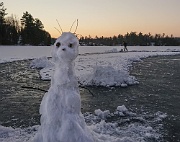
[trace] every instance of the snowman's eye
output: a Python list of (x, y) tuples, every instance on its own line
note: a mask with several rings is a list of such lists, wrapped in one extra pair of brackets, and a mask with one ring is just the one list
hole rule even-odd
[(59, 43), (58, 41), (56, 44), (56, 47), (60, 47), (61, 45), (60, 41)]
[(67, 46), (71, 48), (73, 47), (73, 44), (71, 43)]

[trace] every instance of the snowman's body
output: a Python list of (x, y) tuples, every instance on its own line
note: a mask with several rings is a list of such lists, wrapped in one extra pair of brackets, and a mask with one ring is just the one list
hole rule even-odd
[(50, 88), (43, 98), (40, 108), (41, 120), (41, 125), (34, 139), (34, 142), (92, 142), (94, 141), (91, 134), (88, 129), (85, 122), (84, 118), (81, 112), (81, 102), (77, 80), (75, 76), (74, 69), (74, 61), (78, 54), (78, 48), (79, 44), (78, 40), (74, 34), (67, 32), (62, 34), (57, 40), (54, 46), (52, 53), (52, 57), (55, 63), (55, 71), (51, 81), (51, 86)]

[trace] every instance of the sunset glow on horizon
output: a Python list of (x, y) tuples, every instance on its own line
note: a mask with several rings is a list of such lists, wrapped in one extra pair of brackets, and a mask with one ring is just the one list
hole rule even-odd
[[(107, 0), (65, 0), (67, 1), (54, 0), (50, 1), (46, 0), (33, 0), (29, 1), (19, 0), (15, 1), (9, 0), (4, 0), (4, 7), (8, 9), (5, 11), (9, 14), (5, 17), (12, 15), (10, 14), (16, 15), (20, 19), (24, 12), (28, 11), (33, 17), (41, 20), (45, 28), (45, 30), (49, 32), (51, 36), (56, 38), (60, 35), (54, 27), (60, 29), (56, 21), (57, 18), (64, 32), (65, 31), (69, 31), (71, 26), (75, 19), (79, 19), (79, 26), (78, 24), (77, 34), (85, 36), (91, 35), (93, 37), (98, 36), (98, 37), (102, 36), (107, 37), (120, 34), (124, 35), (128, 32), (134, 32), (146, 34), (151, 33), (152, 35), (157, 34), (162, 34), (171, 35), (171, 34), (175, 37), (180, 37), (180, 20), (179, 16), (180, 12), (180, 0), (111, 0), (113, 1)], [(72, 32), (75, 30), (76, 24), (73, 25)]]

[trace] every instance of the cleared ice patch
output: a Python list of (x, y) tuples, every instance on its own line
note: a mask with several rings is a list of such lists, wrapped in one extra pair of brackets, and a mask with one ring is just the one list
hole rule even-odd
[[(84, 116), (85, 120), (95, 139), (95, 142), (145, 142), (158, 141), (162, 140), (163, 141), (161, 132), (160, 131), (163, 127), (163, 119), (167, 117), (167, 114), (160, 112), (151, 115), (143, 114), (137, 114), (128, 110), (127, 106), (121, 105), (123, 106), (118, 106), (116, 110), (113, 112), (108, 111), (110, 110), (105, 110), (105, 111), (98, 109), (92, 114), (93, 113), (85, 113)], [(23, 129), (19, 128), (14, 129), (10, 127), (4, 127), (0, 125), (0, 141), (3, 142), (31, 142), (32, 137), (36, 134), (39, 126), (35, 126)]]

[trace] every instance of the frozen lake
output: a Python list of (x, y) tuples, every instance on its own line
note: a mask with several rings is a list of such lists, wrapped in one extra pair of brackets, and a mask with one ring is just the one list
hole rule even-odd
[[(51, 54), (52, 46), (0, 46), (0, 62), (3, 62), (16, 60), (29, 59), (36, 58), (44, 56), (51, 57)], [(121, 46), (80, 46), (79, 49), (79, 54), (92, 53), (102, 53), (115, 50), (116, 48), (118, 52), (119, 51), (124, 48)], [(155, 52), (162, 51), (180, 51), (180, 47), (170, 46), (128, 46), (128, 50), (131, 51), (153, 51), (157, 51)]]
[[(179, 132), (180, 134), (180, 125), (179, 121), (180, 117), (179, 110), (179, 78), (180, 56), (175, 54), (180, 54), (180, 47), (127, 47), (132, 52), (124, 53), (117, 52), (123, 47), (80, 47), (80, 55), (76, 61), (78, 77), (79, 77), (84, 73), (85, 77), (87, 74), (95, 78), (94, 82), (97, 83), (104, 81), (105, 86), (109, 82), (113, 83), (116, 80), (111, 76), (120, 77), (120, 84), (122, 80), (121, 73), (125, 73), (126, 77), (134, 75), (139, 82), (139, 85), (129, 86), (127, 88), (115, 87), (88, 87), (94, 93), (94, 98), (87, 90), (81, 89), (82, 105), (82, 111), (84, 114), (89, 127), (99, 135), (103, 136), (107, 140), (111, 141), (117, 138), (122, 138), (121, 142), (128, 141), (143, 141), (147, 142), (172, 141), (180, 141)], [(29, 68), (30, 61), (20, 61), (16, 62), (1, 64), (1, 79), (0, 98), (1, 102), (0, 107), (1, 114), (0, 119), (0, 141), (5, 142), (12, 142), (27, 141), (30, 137), (34, 135), (36, 129), (39, 122), (39, 104), (44, 93), (40, 91), (24, 89), (21, 88), (22, 85), (33, 85), (47, 90), (49, 81), (43, 81), (39, 79), (38, 70)], [(3, 62), (26, 59), (37, 58), (44, 56), (50, 56), (51, 47), (34, 47), (29, 46), (25, 47), (17, 46), (0, 46), (0, 61)], [(92, 69), (95, 64), (99, 70), (96, 70), (97, 74), (93, 75)], [(141, 61), (135, 65), (131, 66), (134, 61)], [(44, 69), (43, 68), (44, 74), (49, 74), (48, 70)], [(108, 112), (104, 110), (109, 110), (112, 114), (107, 117)], [(95, 54), (83, 55), (86, 53), (97, 53)], [(160, 55), (176, 55), (174, 56), (159, 56)], [(147, 58), (142, 61), (141, 58)], [(146, 57), (157, 56), (152, 58)], [(11, 129), (12, 125), (15, 129)], [(103, 54), (96, 54), (98, 53), (105, 53)], [(104, 68), (98, 68), (102, 66)], [(129, 81), (124, 78), (127, 82)]]

